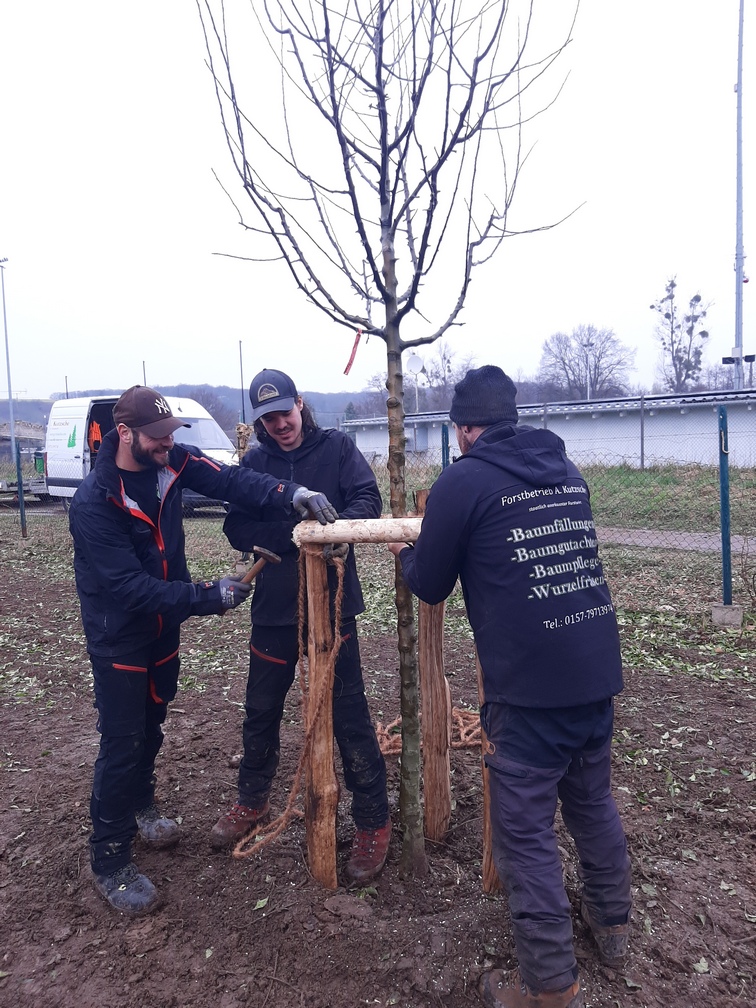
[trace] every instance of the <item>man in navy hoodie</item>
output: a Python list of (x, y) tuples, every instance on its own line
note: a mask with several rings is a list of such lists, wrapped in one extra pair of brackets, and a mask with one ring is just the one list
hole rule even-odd
[(612, 698), (623, 688), (617, 620), (599, 558), (587, 484), (565, 454), (565, 444), (551, 431), (518, 425), (514, 383), (498, 366), (473, 369), (457, 384), (450, 412), (462, 456), (441, 474), (430, 493), (420, 535), (414, 546), (391, 544), (411, 591), (432, 605), (446, 598), (460, 579), (483, 676), (481, 719), (487, 740), (484, 756), (489, 772), (493, 842), (496, 868), (508, 895), (519, 970), (489, 970), (480, 977), (478, 992), (488, 1008), (579, 1008), (584, 1004), (574, 952), (570, 904), (565, 890), (554, 819), (559, 799), (564, 823), (575, 840), (582, 884), (581, 915), (593, 934), (601, 961), (616, 968), (627, 956), (631, 876), (625, 836), (611, 791)]
[[(234, 548), (249, 552), (258, 544), (280, 555), (281, 563), (266, 565), (257, 577), (251, 608), (252, 624), (238, 801), (220, 817), (211, 832), (211, 845), (217, 849), (232, 847), (268, 814), (270, 789), (279, 762), (281, 722), (286, 695), (294, 680), (299, 651), (298, 618), (298, 552), (291, 538), (297, 519), (284, 517), (265, 502), (231, 507), (223, 528)], [(325, 494), (343, 519), (379, 518), (382, 500), (372, 471), (352, 440), (339, 431), (319, 428), (291, 378), (280, 370), (266, 369), (255, 376), (250, 387), (253, 420), (259, 444), (246, 453), (241, 468), (281, 479), (304, 480)], [(341, 544), (324, 546), (325, 557), (341, 558), (344, 572), (340, 651), (336, 660), (333, 699), (334, 734), (340, 751), (346, 787), (352, 794), (352, 814), (356, 829), (345, 872), (350, 881), (363, 884), (379, 874), (386, 860), (391, 834), (386, 785), (386, 769), (365, 697), (355, 617), (365, 609), (352, 546)], [(329, 563), (328, 573), (332, 612), (337, 583), (336, 568)]]

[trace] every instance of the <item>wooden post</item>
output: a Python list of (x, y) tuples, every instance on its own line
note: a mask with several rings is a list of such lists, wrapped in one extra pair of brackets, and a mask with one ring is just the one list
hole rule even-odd
[(338, 785), (334, 769), (332, 696), (333, 692), (333, 663), (331, 659), (333, 640), (326, 562), (322, 555), (322, 547), (306, 548), (306, 566), (308, 613), (308, 648), (309, 680), (308, 701), (305, 713), (305, 731), (310, 743), (305, 766), (305, 816), (308, 863), (312, 876), (326, 888), (338, 888), (336, 853), (336, 823), (338, 800)]
[[(481, 725), (481, 758), (483, 801), (483, 836), (482, 865), (483, 891), (491, 894), (500, 890), (500, 882), (493, 858), (490, 807), (489, 772), (483, 757), (486, 750), (487, 742), (485, 732)], [(476, 652), (476, 668), (478, 684), (479, 703), (482, 707), (484, 697), (482, 671)]]
[[(419, 600), (418, 607), (418, 660), (422, 719), (424, 818), (424, 834), (433, 841), (441, 841), (447, 830), (451, 816), (450, 747), (452, 706), (449, 686), (444, 674), (443, 648), (444, 602), (433, 606)], [(429, 489), (416, 491), (417, 512), (423, 515)]]

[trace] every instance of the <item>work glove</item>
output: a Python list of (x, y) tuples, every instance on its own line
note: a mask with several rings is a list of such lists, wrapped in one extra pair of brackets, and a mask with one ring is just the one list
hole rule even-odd
[(294, 493), (292, 500), (293, 508), (304, 518), (315, 518), (323, 525), (334, 522), (338, 517), (338, 513), (323, 493), (312, 491), (303, 486), (299, 486)]
[(326, 543), (323, 548), (322, 555), (327, 562), (331, 562), (336, 559), (345, 560), (349, 552), (349, 544), (345, 543)]
[(246, 601), (253, 587), (253, 583), (243, 583), (239, 576), (227, 576), (220, 579), (217, 584), (219, 590), (222, 609), (224, 610), (232, 609)]
[(195, 593), (192, 604), (190, 615), (197, 616), (216, 614), (221, 614), (243, 603), (248, 597), (253, 587), (252, 583), (242, 583), (239, 576), (227, 576), (215, 581), (198, 582), (193, 585)]

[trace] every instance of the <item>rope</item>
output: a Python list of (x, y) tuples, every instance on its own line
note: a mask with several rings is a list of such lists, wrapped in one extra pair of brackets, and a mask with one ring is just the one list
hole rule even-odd
[[(454, 707), (451, 713), (452, 722), (451, 731), (450, 748), (456, 749), (481, 747), (481, 726), (478, 712)], [(376, 722), (376, 731), (381, 751), (386, 756), (400, 755), (402, 743), (400, 731), (402, 719), (400, 716), (385, 726), (382, 722)]]
[[(303, 721), (309, 726), (305, 733), (301, 754), (292, 781), (287, 802), (283, 812), (265, 826), (258, 826), (238, 842), (233, 851), (233, 856), (240, 859), (250, 857), (275, 840), (285, 831), (292, 819), (304, 817), (304, 811), (294, 807), (301, 790), (305, 762), (310, 752), (313, 729), (327, 700), (332, 699), (332, 690), (323, 689), (321, 696), (315, 698), (314, 710), (310, 718), (310, 699), (308, 681), (305, 672), (306, 652), (303, 628), (306, 624), (306, 568), (305, 551), (301, 550), (299, 555), (298, 634), (299, 655), (298, 659), (299, 681), (302, 698)], [(335, 566), (337, 575), (337, 588), (334, 600), (334, 628), (340, 628), (344, 589), (344, 579), (345, 563), (343, 559), (333, 558), (329, 562)], [(334, 641), (328, 658), (331, 674), (329, 678), (332, 684), (335, 665), (342, 642), (341, 634), (334, 631)]]

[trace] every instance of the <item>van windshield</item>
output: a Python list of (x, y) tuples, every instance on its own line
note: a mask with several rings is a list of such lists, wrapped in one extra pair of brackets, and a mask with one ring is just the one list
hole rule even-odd
[(210, 450), (235, 450), (233, 444), (214, 419), (210, 418), (194, 418), (181, 416), (183, 422), (190, 425), (191, 429), (184, 427), (177, 429), (174, 433), (174, 440), (178, 443), (193, 445), (205, 451)]

